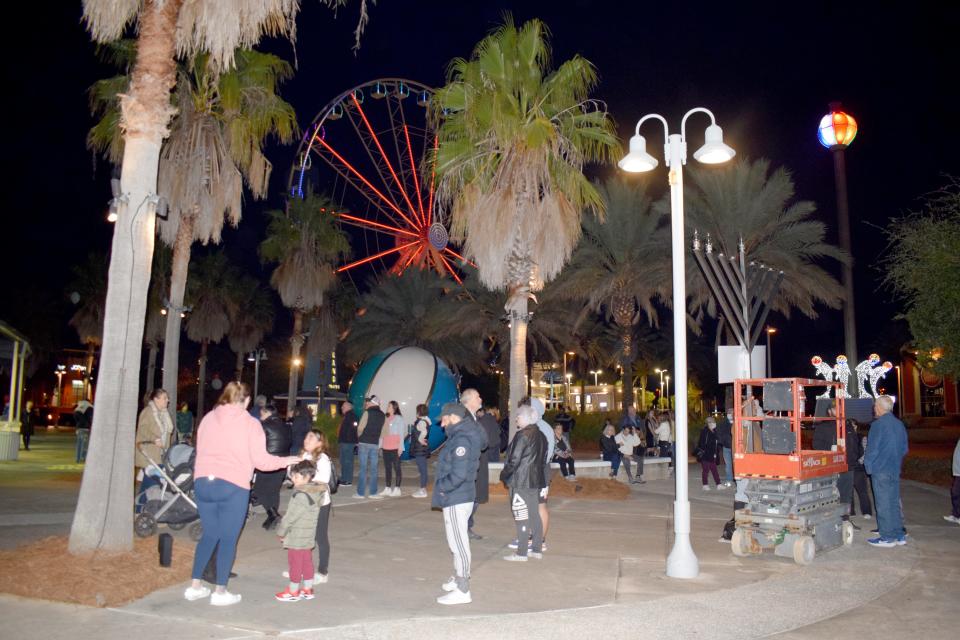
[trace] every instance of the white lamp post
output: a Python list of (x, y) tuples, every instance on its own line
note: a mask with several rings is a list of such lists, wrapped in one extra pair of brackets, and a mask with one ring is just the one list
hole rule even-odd
[(595, 377), (595, 386), (598, 386), (598, 375), (603, 372), (600, 370), (598, 370), (593, 371), (593, 370), (589, 372)]
[(660, 392), (659, 407), (662, 411), (663, 408), (664, 397), (664, 374), (668, 371), (665, 369), (660, 369), (658, 368), (654, 371), (659, 374), (660, 378)]
[(685, 257), (682, 165), (686, 163), (687, 147), (685, 128), (687, 120), (692, 114), (700, 112), (707, 114), (711, 122), (705, 132), (705, 144), (694, 153), (694, 158), (702, 163), (713, 164), (725, 162), (735, 156), (735, 151), (723, 142), (722, 131), (716, 124), (714, 114), (705, 108), (694, 108), (682, 117), (680, 134), (670, 135), (666, 119), (658, 114), (648, 114), (641, 118), (629, 143), (629, 152), (618, 164), (621, 169), (628, 172), (642, 172), (654, 169), (658, 164), (657, 159), (647, 153), (645, 139), (639, 134), (640, 126), (649, 119), (659, 120), (663, 125), (665, 136), (664, 154), (669, 172), (671, 203), (673, 308), (676, 428), (676, 493), (674, 507), (674, 544), (666, 562), (666, 575), (677, 578), (693, 578), (699, 575), (698, 561), (690, 543), (690, 510), (688, 490), (688, 419), (685, 298)]

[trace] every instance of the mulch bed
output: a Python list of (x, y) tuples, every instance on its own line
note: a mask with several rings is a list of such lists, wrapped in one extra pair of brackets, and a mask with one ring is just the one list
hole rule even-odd
[(140, 598), (154, 591), (174, 584), (187, 582), (191, 575), (194, 548), (192, 544), (174, 539), (172, 566), (168, 568), (159, 567), (158, 538), (135, 539), (133, 552), (114, 554), (100, 552), (79, 556), (68, 553), (66, 535), (45, 538), (14, 549), (0, 552), (0, 591), (19, 596), (65, 602), (98, 607), (119, 606)]
[[(573, 482), (565, 480), (559, 476), (555, 476), (550, 485), (550, 498), (571, 498), (601, 500), (625, 500), (630, 494), (630, 488), (625, 484), (612, 479), (603, 479), (583, 478)], [(505, 496), (509, 493), (502, 483), (490, 485), (489, 491), (491, 496)]]

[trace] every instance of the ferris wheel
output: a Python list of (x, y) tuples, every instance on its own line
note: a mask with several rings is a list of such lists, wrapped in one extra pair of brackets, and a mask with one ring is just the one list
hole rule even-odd
[(331, 196), (337, 210), (328, 212), (349, 227), (355, 258), (337, 267), (337, 273), (347, 273), (363, 264), (399, 275), (410, 267), (430, 269), (462, 283), (461, 271), (469, 262), (450, 246), (447, 222), (435, 208), (436, 175), (430, 152), (437, 146), (437, 139), (429, 123), (428, 111), (434, 91), (425, 85), (405, 79), (383, 78), (364, 83), (339, 95), (323, 108), (305, 131), (290, 178), (289, 191), (291, 197), (304, 198), (311, 183)]

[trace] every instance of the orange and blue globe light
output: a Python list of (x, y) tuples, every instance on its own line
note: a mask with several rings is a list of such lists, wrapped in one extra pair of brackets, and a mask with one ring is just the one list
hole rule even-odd
[(828, 149), (849, 146), (857, 134), (858, 127), (855, 118), (842, 111), (832, 111), (821, 119), (818, 130), (818, 137), (821, 144)]

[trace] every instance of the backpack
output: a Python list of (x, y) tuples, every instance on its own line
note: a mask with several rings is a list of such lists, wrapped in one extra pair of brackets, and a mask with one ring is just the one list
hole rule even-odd
[(336, 465), (331, 457), (330, 462), (331, 468), (330, 475), (330, 479), (328, 485), (329, 492), (332, 494), (336, 494), (340, 483), (339, 476)]

